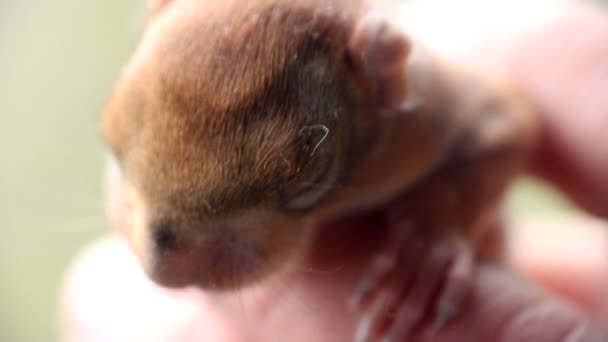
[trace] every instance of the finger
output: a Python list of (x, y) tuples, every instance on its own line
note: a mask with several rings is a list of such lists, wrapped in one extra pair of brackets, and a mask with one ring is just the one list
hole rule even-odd
[[(102, 242), (87, 251), (71, 271), (65, 289), (66, 341), (169, 341), (202, 340), (239, 342), (285, 340), (296, 342), (301, 341), (321, 340), (329, 342), (351, 340), (357, 321), (345, 303), (366, 257), (357, 258), (372, 236), (356, 231), (357, 227), (349, 226), (332, 232), (347, 248), (341, 249), (338, 241), (328, 241), (326, 255), (332, 254), (337, 257), (311, 266), (315, 269), (325, 269), (334, 271), (297, 273), (282, 280), (283, 292), (270, 285), (258, 290), (256, 305), (244, 306), (233, 300), (225, 300), (222, 307), (211, 305), (206, 296), (194, 291), (179, 292), (162, 290), (149, 283), (120, 239)], [(494, 265), (481, 265), (475, 276), (473, 292), (470, 301), (458, 317), (434, 335), (432, 341), (560, 341), (567, 336), (581, 337), (584, 341), (602, 341), (605, 336), (584, 315), (550, 295)], [(344, 235), (354, 234), (363, 238), (345, 240)], [(430, 340), (426, 335), (418, 340)]]
[(608, 170), (608, 144), (603, 143), (608, 125), (608, 97), (604, 95), (608, 85), (608, 11), (580, 4), (543, 29), (526, 37), (510, 53), (508, 67), (511, 73), (524, 87), (541, 115), (541, 136), (539, 140), (539, 147), (534, 156), (534, 171), (562, 188), (581, 206), (592, 213), (608, 217), (608, 182), (604, 181)]
[[(402, 20), (410, 31), (437, 50), (454, 60), (470, 65), (475, 69), (486, 68), (512, 78), (529, 96), (541, 117), (539, 147), (534, 155), (532, 168), (534, 172), (558, 185), (580, 205), (590, 212), (608, 217), (608, 182), (603, 181), (608, 171), (608, 144), (602, 143), (608, 126), (608, 98), (605, 94), (608, 84), (608, 10), (590, 2), (552, 0), (495, 2), (472, 0), (452, 2), (427, 0), (407, 2), (408, 10), (404, 11)], [(458, 16), (451, 15), (457, 10)]]
[(608, 222), (588, 217), (576, 216), (551, 218), (516, 224), (516, 228), (509, 231), (507, 252), (509, 264), (530, 278), (571, 301), (600, 321), (608, 324), (608, 294), (605, 290), (608, 286)]
[[(476, 271), (470, 300), (457, 317), (433, 336), (418, 336), (417, 341), (531, 341), (563, 341), (568, 339), (586, 341), (607, 341), (608, 335), (594, 324), (592, 320), (572, 305), (498, 266), (491, 264), (483, 264)], [(356, 282), (359, 267), (355, 264), (350, 264), (345, 260), (354, 260), (365, 251), (366, 244), (373, 240), (369, 234), (370, 227), (359, 228), (351, 222), (343, 227), (333, 226), (331, 232), (321, 237), (314, 254), (316, 257), (325, 256), (325, 263), (330, 255), (339, 260), (342, 256), (340, 273), (326, 277), (310, 276), (299, 277), (296, 281), (303, 292), (291, 293), (305, 301), (315, 314), (306, 316), (298, 322), (306, 327), (298, 336), (303, 339), (290, 339), (290, 341), (322, 340), (327, 341), (339, 341), (350, 340), (356, 318), (349, 315), (342, 302)], [(298, 310), (297, 306), (292, 313), (284, 313), (286, 317), (293, 317)], [(322, 268), (323, 261), (319, 258), (319, 264), (313, 267)], [(314, 331), (313, 335), (306, 335), (306, 331)], [(357, 235), (361, 240), (351, 238)], [(336, 255), (336, 251), (341, 251), (341, 255)], [(365, 261), (364, 255), (360, 260)]]
[(209, 309), (205, 297), (195, 291), (174, 291), (162, 289), (148, 280), (142, 271), (135, 258), (121, 238), (113, 237), (103, 239), (88, 247), (78, 258), (67, 274), (63, 290), (61, 307), (63, 315), (63, 340), (67, 342), (100, 341), (127, 342), (213, 341), (242, 341), (234, 335), (235, 329), (228, 329), (222, 320)]
[[(369, 243), (374, 240), (372, 226), (351, 223), (343, 226), (334, 226), (315, 243), (314, 256), (318, 262), (309, 266), (314, 269), (335, 269), (340, 271), (322, 274), (314, 273), (300, 273), (285, 281), (290, 295), (306, 305), (291, 305), (277, 298), (285, 297), (284, 293), (269, 291), (260, 302), (266, 303), (264, 312), (273, 317), (282, 317), (269, 322), (256, 316), (255, 324), (261, 337), (272, 340), (289, 334), (289, 341), (345, 341), (352, 340), (359, 317), (354, 316), (346, 304), (362, 268), (369, 256), (364, 255), (370, 250)], [(566, 302), (502, 268), (492, 264), (483, 264), (476, 271), (473, 282), (472, 296), (459, 315), (445, 327), (431, 336), (418, 336), (415, 341), (561, 341), (567, 340), (604, 341), (608, 336), (584, 314)], [(237, 313), (239, 308), (234, 308), (233, 314)]]
[(476, 286), (469, 308), (464, 314), (459, 317), (456, 324), (449, 326), (431, 338), (421, 338), (422, 341), (525, 341), (608, 341), (608, 334), (574, 308), (543, 291), (497, 267), (488, 264), (482, 266), (477, 275)]

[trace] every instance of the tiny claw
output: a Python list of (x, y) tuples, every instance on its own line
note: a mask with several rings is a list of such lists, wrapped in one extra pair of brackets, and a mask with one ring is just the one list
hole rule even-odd
[(446, 324), (449, 321), (457, 315), (458, 311), (457, 306), (453, 305), (444, 305), (440, 306), (436, 315), (433, 323), (428, 333), (432, 336), (439, 332)]
[(382, 281), (383, 277), (390, 273), (390, 270), (394, 268), (395, 263), (394, 258), (389, 255), (382, 254), (376, 257), (372, 263), (369, 271), (366, 277), (361, 280), (354, 293), (350, 299), (348, 304), (351, 309), (358, 309), (369, 299)]
[(454, 259), (449, 267), (445, 282), (445, 286), (438, 300), (436, 307), (435, 319), (429, 329), (429, 334), (434, 335), (441, 329), (452, 319), (458, 315), (471, 290), (472, 275), (474, 267), (474, 258), (469, 246), (458, 240), (453, 240), (452, 244)]
[(358, 323), (354, 341), (357, 342), (369, 342), (377, 340), (381, 328), (387, 319), (386, 312), (388, 305), (395, 300), (394, 295), (388, 292), (384, 292), (379, 294), (370, 307), (367, 308), (362, 320)]
[(368, 317), (364, 320), (360, 322), (357, 328), (355, 335), (354, 342), (371, 342), (371, 335), (372, 319)]
[(361, 307), (363, 302), (368, 298), (369, 298), (371, 294), (374, 287), (373, 282), (369, 279), (363, 279), (360, 283), (354, 293), (349, 300), (348, 305), (351, 310), (355, 310)]

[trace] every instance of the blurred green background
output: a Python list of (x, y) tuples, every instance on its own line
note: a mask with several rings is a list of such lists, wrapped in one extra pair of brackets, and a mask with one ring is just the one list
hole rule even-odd
[[(63, 273), (76, 253), (92, 239), (110, 231), (103, 217), (101, 186), (104, 153), (99, 124), (102, 109), (120, 69), (137, 40), (142, 20), (143, 1), (107, 0), (64, 0), (46, 1), (24, 0), (0, 0), (0, 216), (3, 235), (0, 241), (0, 341), (58, 341), (58, 314), (57, 297)], [(520, 187), (511, 201), (516, 211), (530, 215), (543, 215), (564, 207), (563, 203), (537, 184), (527, 183)]]
[(142, 2), (118, 0), (64, 0), (46, 1), (24, 0), (0, 0), (0, 212), (2, 236), (0, 240), (0, 341), (30, 341), (43, 342), (57, 340), (57, 292), (60, 287), (62, 274), (77, 251), (88, 241), (109, 230), (103, 216), (100, 188), (104, 154), (100, 130), (100, 115), (111, 87), (137, 38), (141, 22)]

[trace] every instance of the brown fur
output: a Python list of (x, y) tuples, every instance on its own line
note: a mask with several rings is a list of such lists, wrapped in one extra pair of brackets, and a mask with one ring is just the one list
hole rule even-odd
[[(423, 67), (425, 105), (410, 113), (394, 114), (400, 109), (382, 106), (406, 96), (405, 78), (389, 79), (371, 74), (365, 63), (366, 54), (357, 55), (362, 41), (352, 37), (365, 8), (358, 1), (344, 0), (226, 0), (222, 1), (177, 0), (152, 2), (151, 15), (142, 42), (119, 82), (105, 114), (104, 125), (107, 142), (119, 162), (128, 191), (131, 220), (127, 235), (149, 274), (162, 284), (174, 286), (193, 284), (209, 288), (232, 288), (271, 273), (304, 248), (311, 225), (353, 210), (372, 210), (398, 196), (449, 161), (449, 154), (469, 148), (457, 142), (464, 136), (476, 136), (479, 119), (464, 114), (483, 110), (467, 106), (485, 101), (463, 95), (450, 71), (432, 62)], [(291, 209), (292, 200), (317, 188), (328, 188), (312, 198), (310, 205)], [(385, 52), (389, 60), (405, 59), (409, 48)], [(395, 76), (411, 72), (417, 78), (420, 70), (403, 68)], [(519, 123), (515, 121), (509, 130), (520, 131)], [(470, 139), (466, 141), (476, 147), (482, 140)], [(505, 140), (518, 141), (517, 134)], [(501, 180), (495, 189), (503, 189)]]
[[(343, 58), (349, 28), (341, 17), (345, 14), (320, 10), (304, 2), (297, 8), (286, 9), (283, 1), (255, 1), (239, 7), (238, 12), (230, 10), (231, 4), (215, 17), (209, 20), (185, 19), (163, 34), (171, 39), (156, 42), (150, 59), (136, 71), (138, 79), (129, 83), (129, 97), (115, 109), (111, 106), (106, 117), (108, 140), (117, 155), (130, 154), (125, 169), (133, 171), (145, 196), (160, 200), (187, 202), (192, 195), (193, 209), (200, 212), (213, 211), (214, 216), (263, 201), (273, 200), (279, 182), (286, 187), (300, 175), (304, 179), (330, 157), (330, 150), (344, 148), (338, 137), (348, 136), (351, 132), (337, 133), (350, 127), (339, 126), (339, 120), (359, 121), (357, 113), (348, 109), (364, 105), (365, 94), (348, 86), (354, 81)], [(317, 141), (302, 134), (303, 128), (319, 124), (326, 126), (332, 133), (311, 159), (307, 157)], [(165, 184), (174, 184), (183, 188), (168, 192)], [(145, 148), (138, 148), (138, 141), (146, 141)], [(203, 198), (206, 203), (203, 208), (196, 207)], [(194, 188), (201, 190), (195, 194), (186, 195)], [(217, 36), (226, 29), (227, 37)], [(159, 157), (172, 159), (154, 160)], [(164, 58), (153, 58), (157, 54)]]

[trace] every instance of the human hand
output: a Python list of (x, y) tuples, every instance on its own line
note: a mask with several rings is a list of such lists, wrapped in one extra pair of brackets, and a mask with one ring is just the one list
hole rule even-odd
[[(314, 252), (292, 272), (273, 282), (232, 295), (208, 295), (195, 290), (173, 291), (160, 289), (146, 279), (121, 240), (111, 239), (97, 245), (84, 255), (69, 276), (65, 294), (66, 329), (68, 340), (72, 341), (346, 341), (351, 338), (357, 319), (347, 308), (345, 303), (369, 257), (363, 253), (380, 240), (372, 221), (356, 220), (337, 225), (321, 238)], [(608, 184), (601, 179), (608, 169), (608, 160), (600, 152), (601, 127), (608, 127), (607, 99), (602, 92), (608, 88), (608, 64), (608, 19), (578, 6), (576, 11), (567, 11), (545, 23), (531, 35), (521, 33), (503, 36), (510, 44), (495, 41), (496, 47), (510, 47), (483, 61), (510, 72), (522, 83), (542, 112), (543, 135), (535, 158), (534, 171), (559, 185), (580, 204), (591, 212), (608, 216)], [(511, 265), (579, 306), (574, 308), (495, 265), (485, 263), (476, 274), (473, 296), (465, 311), (435, 336), (435, 340), (458, 341), (555, 341), (570, 337), (576, 341), (608, 340), (591, 321), (608, 323), (608, 298), (602, 291), (608, 284), (608, 250), (600, 237), (607, 227), (605, 223), (583, 219), (571, 221), (565, 229), (516, 229), (509, 240)]]

